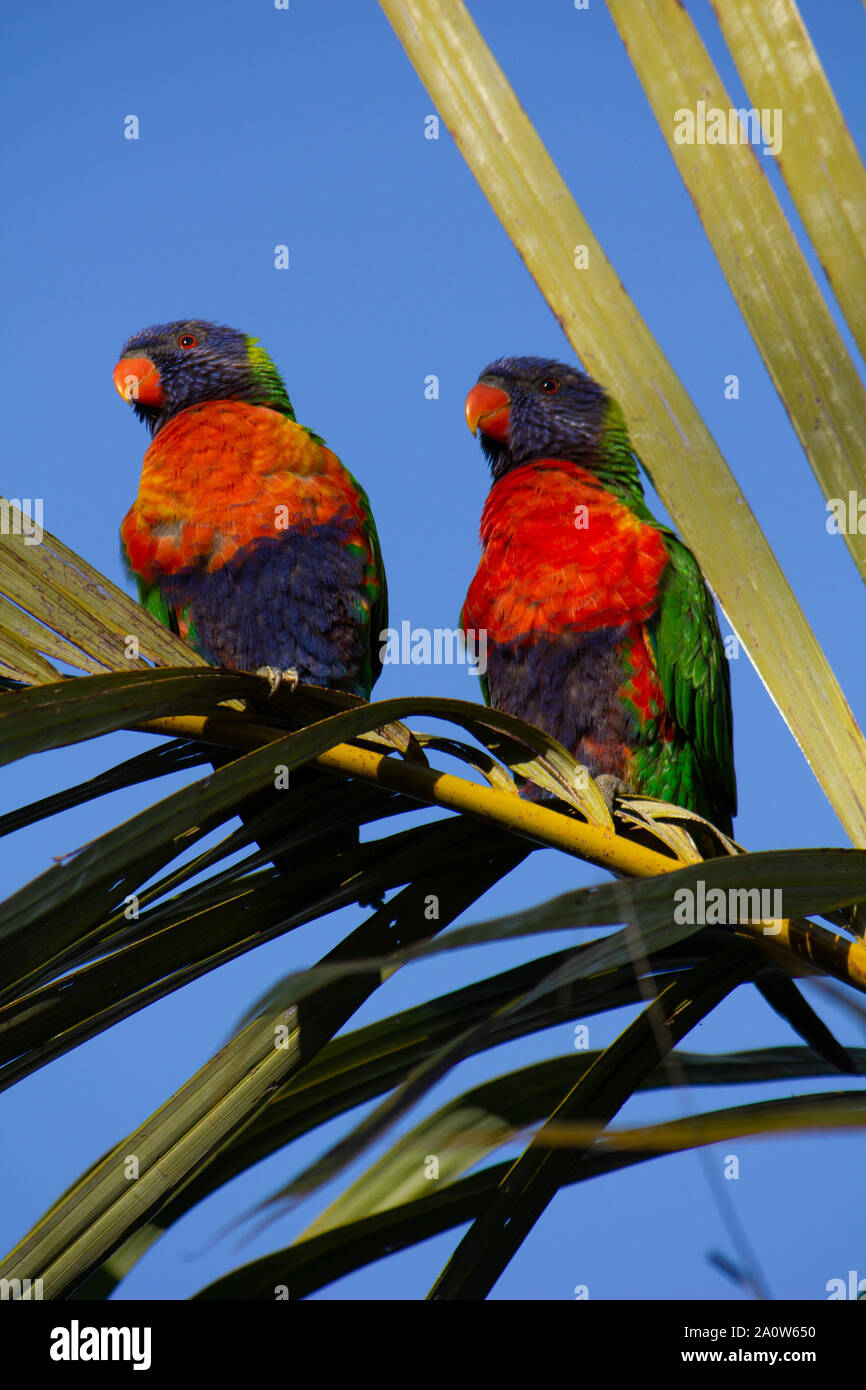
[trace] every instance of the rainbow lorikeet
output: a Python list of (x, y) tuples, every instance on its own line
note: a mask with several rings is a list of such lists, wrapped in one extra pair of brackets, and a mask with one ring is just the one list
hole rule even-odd
[(367, 697), (381, 669), (379, 633), (387, 626), (387, 593), (382, 556), (368, 499), (360, 485), (318, 435), (297, 423), (286, 388), (274, 364), (256, 339), (231, 328), (196, 319), (150, 327), (128, 339), (114, 372), (115, 385), (149, 427), (153, 440), (145, 455), (138, 495), (121, 526), (122, 544), (145, 607), (216, 665), (267, 673), (275, 685), (282, 674)]
[(617, 790), (659, 798), (698, 812), (729, 835), (736, 806), (729, 671), (712, 599), (694, 556), (672, 531), (655, 520), (647, 508), (623, 417), (616, 403), (586, 374), (556, 361), (527, 357), (499, 359), (484, 371), (466, 399), (466, 419), (490, 463), (493, 480), (481, 521), (482, 556), (461, 614), (463, 628), (487, 631), (487, 669), (482, 678), (485, 701), (538, 727), (555, 737), (599, 781), (609, 802)]

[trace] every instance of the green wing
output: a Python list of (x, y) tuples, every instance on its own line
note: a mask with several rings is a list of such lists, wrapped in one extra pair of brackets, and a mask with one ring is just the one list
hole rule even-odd
[(659, 525), (670, 559), (661, 579), (659, 611), (647, 626), (669, 712), (695, 752), (705, 794), (700, 800), (708, 803), (706, 814), (723, 831), (736, 811), (736, 787), (733, 754), (733, 728), (729, 670), (713, 600), (694, 555), (672, 531)]
[(388, 597), (386, 576), (381, 547), (368, 497), (354, 476), (349, 473), (349, 477), (356, 490), (363, 516), (362, 528), (370, 547), (370, 557), (365, 566), (363, 589), (369, 604), (368, 652), (369, 656), (367, 669), (362, 673), (368, 699), (373, 686), (381, 673), (382, 667), (380, 634), (388, 627)]
[(145, 582), (132, 566), (122, 540), (120, 544), (121, 559), (127, 573), (137, 586), (140, 605), (158, 621), (175, 633), (180, 634), (176, 614), (170, 609), (157, 584)]
[(380, 635), (388, 626), (388, 596), (386, 576), (381, 548), (372, 515), (368, 510), (369, 523), (365, 527), (370, 538), (372, 549), (372, 563), (371, 568), (378, 580), (373, 598), (370, 619), (370, 690), (381, 673), (382, 668)]
[(168, 606), (165, 599), (156, 584), (148, 584), (136, 576), (140, 604), (155, 618), (164, 625), (177, 634), (179, 630), (176, 614)]
[(647, 508), (624, 418), (616, 402), (609, 400), (603, 441), (606, 486), (642, 521), (653, 526), (663, 537), (670, 560), (661, 578), (658, 614), (646, 624), (669, 712), (682, 733), (689, 752), (680, 770), (692, 784), (695, 805), (721, 830), (730, 829), (730, 819), (736, 812), (736, 793), (733, 752), (730, 674), (716, 615), (715, 605), (694, 555), (671, 529), (658, 523)]
[(178, 613), (168, 605), (157, 584), (148, 584), (138, 576), (134, 575), (138, 589), (140, 603), (149, 613), (183, 640), (188, 647), (207, 660), (212, 660), (202, 649), (194, 625), (188, 621), (188, 613), (184, 609), (179, 616), (184, 619), (184, 632), (181, 631)]

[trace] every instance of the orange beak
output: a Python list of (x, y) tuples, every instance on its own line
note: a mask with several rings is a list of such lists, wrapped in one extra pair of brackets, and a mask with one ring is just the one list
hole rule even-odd
[(144, 405), (159, 406), (165, 402), (158, 369), (151, 360), (145, 357), (121, 359), (114, 369), (113, 378), (117, 391), (128, 401), (137, 401)]
[(471, 390), (466, 398), (465, 409), (466, 420), (471, 432), (475, 435), (480, 427), (484, 434), (507, 443), (510, 427), (510, 399), (507, 393), (501, 388), (478, 383)]

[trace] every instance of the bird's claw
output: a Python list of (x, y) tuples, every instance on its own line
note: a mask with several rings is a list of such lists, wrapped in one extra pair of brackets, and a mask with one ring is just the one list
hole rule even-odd
[(290, 693), (296, 689), (299, 683), (299, 674), (296, 668), (288, 668), (282, 669), (269, 666), (260, 666), (254, 673), (267, 679), (269, 686), (269, 698), (271, 698), (284, 683), (288, 683), (288, 688)]
[(623, 780), (612, 774), (602, 774), (594, 779), (596, 785), (603, 797), (609, 811), (613, 813), (615, 800), (619, 796), (626, 796), (631, 795), (630, 789)]

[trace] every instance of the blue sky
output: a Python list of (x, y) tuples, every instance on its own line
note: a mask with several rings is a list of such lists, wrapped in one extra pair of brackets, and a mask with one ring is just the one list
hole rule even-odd
[[(453, 625), (478, 558), (477, 525), (488, 483), (484, 461), (463, 420), (463, 397), (487, 362), (507, 354), (574, 355), (443, 126), (438, 141), (423, 138), (432, 105), (379, 8), (350, 0), (214, 1), (207, 6), (155, 0), (146, 9), (100, 2), (77, 8), (50, 0), (38, 6), (5, 7), (1, 64), (8, 116), (2, 135), (2, 436), (6, 495), (44, 497), (46, 526), (121, 584), (118, 526), (134, 497), (147, 435), (115, 393), (110, 374), (125, 338), (148, 324), (190, 316), (223, 321), (258, 336), (283, 371), (299, 419), (322, 434), (369, 491), (387, 564), (393, 624)], [(862, 726), (866, 598), (841, 537), (826, 534), (824, 501), (713, 255), (602, 0), (576, 12), (570, 0), (472, 0), (471, 11), (626, 287), (704, 416), (777, 554)], [(357, 919), (344, 912), (256, 951), (130, 1019), (2, 1095), (0, 1248), (6, 1249), (89, 1163), (146, 1117), (218, 1047), (251, 1001), (278, 976), (321, 956)], [(564, 1300), (583, 1282), (593, 1298), (741, 1298), (706, 1258), (712, 1248), (734, 1255), (697, 1156), (671, 1157), (559, 1194), (491, 1296)], [(851, 1218), (848, 1182), (826, 1180), (863, 1165), (862, 1137), (743, 1142), (739, 1182), (726, 1184), (774, 1297), (822, 1299), (827, 1279), (866, 1269), (865, 1233)], [(753, 849), (848, 843), (841, 827), (745, 655), (732, 664), (740, 841)], [(217, 1235), (228, 1221), (288, 1179), (340, 1132), (334, 1125), (269, 1160), (197, 1208), (139, 1263), (118, 1297), (182, 1299), (237, 1263), (289, 1242), (325, 1204), (320, 1195), (243, 1247)], [(853, 135), (863, 149), (866, 113), (862, 67), (866, 14), (857, 0), (802, 0), (801, 10)], [(140, 791), (121, 794), (18, 835), (3, 877), (10, 890), (143, 805)], [(352, 1021), (362, 1023), (539, 953), (532, 943), (447, 957), (396, 975)], [(5, 770), (0, 805), (28, 802), (149, 745), (130, 733)], [(448, 1233), (322, 1290), (327, 1299), (419, 1298), (430, 1286), (457, 1238)], [(753, 990), (740, 990), (686, 1040), (689, 1049), (712, 1052), (795, 1041)], [(599, 880), (600, 870), (540, 851), (468, 915), (476, 919)], [(436, 1104), (482, 1078), (571, 1048), (570, 1026), (468, 1061), (432, 1097)], [(387, 667), (375, 695), (478, 696), (465, 668)], [(736, 103), (747, 106), (708, 3), (688, 5)], [(687, 1099), (697, 1109), (795, 1090), (754, 1086), (747, 1096), (714, 1088)], [(636, 1121), (679, 1112), (679, 1098), (643, 1096), (619, 1117)], [(845, 1041), (862, 1046), (864, 1027), (819, 995), (820, 1009)], [(590, 1046), (611, 1041), (631, 1015), (626, 1009), (592, 1022)], [(800, 225), (770, 159), (762, 159), (799, 235)], [(740, 400), (724, 400), (726, 374), (740, 376)], [(290, 269), (274, 269), (274, 246), (289, 246)], [(124, 119), (139, 116), (140, 139), (124, 140)], [(438, 400), (423, 393), (428, 374), (440, 377)], [(710, 1150), (717, 1173), (727, 1149)]]

